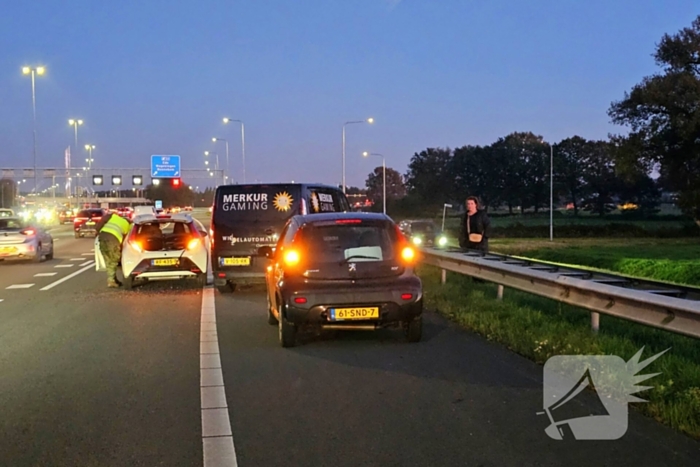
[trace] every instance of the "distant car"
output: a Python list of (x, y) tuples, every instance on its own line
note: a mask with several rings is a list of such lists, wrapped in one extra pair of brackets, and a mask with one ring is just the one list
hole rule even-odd
[(74, 225), (74, 234), (75, 238), (79, 238), (87, 236), (96, 236), (98, 232), (95, 230), (96, 225), (101, 219), (101, 218), (109, 213), (106, 210), (98, 208), (93, 208), (89, 209), (80, 210), (74, 219), (73, 227)]
[(430, 220), (404, 220), (399, 223), (399, 227), (406, 237), (410, 239), (411, 242), (417, 246), (425, 246), (430, 247), (437, 246), (442, 247), (446, 246), (448, 242), (447, 237), (438, 230), (434, 222)]
[(15, 217), (15, 214), (13, 210), (12, 209), (8, 209), (2, 208), (4, 209), (0, 209), (0, 218)]
[(62, 209), (58, 211), (58, 213), (59, 223), (62, 224), (73, 223), (75, 218), (74, 210), (70, 209)]
[(292, 217), (286, 225), (274, 250), (268, 246), (262, 246), (259, 252), (272, 260), (266, 274), (268, 298), (268, 324), (278, 324), (280, 344), (284, 347), (294, 346), (297, 329), (307, 325), (324, 329), (349, 329), (372, 330), (388, 327), (402, 327), (410, 343), (420, 341), (422, 334), (423, 293), (421, 279), (413, 272), (417, 253), (391, 219), (384, 214), (364, 213), (335, 213)]
[(191, 206), (185, 206), (182, 211), (191, 212), (193, 211), (193, 207)]
[(176, 206), (168, 209), (168, 213), (172, 214), (176, 214), (181, 212), (181, 208), (177, 206)]
[[(142, 214), (134, 217), (133, 223), (123, 243), (122, 250), (121, 266), (124, 279), (123, 287), (130, 290), (138, 280), (184, 279), (195, 278), (199, 286), (205, 286), (209, 265), (209, 241), (206, 231), (200, 222), (192, 219), (191, 215), (183, 213), (172, 215), (164, 215)], [(95, 259), (97, 266), (105, 263), (99, 250), (99, 239), (96, 239)]]
[(119, 207), (121, 208), (117, 208), (116, 213), (121, 217), (125, 218), (129, 220), (132, 220), (134, 216), (134, 209), (130, 207)]
[(9, 259), (27, 259), (36, 262), (41, 262), (44, 257), (48, 260), (53, 259), (54, 253), (53, 237), (40, 226), (30, 224), (18, 217), (4, 217), (0, 219), (0, 260)]

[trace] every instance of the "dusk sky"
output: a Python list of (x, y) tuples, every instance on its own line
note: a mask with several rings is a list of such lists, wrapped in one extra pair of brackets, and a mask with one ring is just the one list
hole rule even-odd
[[(363, 160), (362, 150), (385, 154), (388, 166), (405, 173), (411, 155), (428, 147), (456, 147), (468, 144), (488, 144), (513, 131), (531, 131), (554, 143), (573, 135), (598, 140), (625, 129), (611, 125), (605, 110), (643, 77), (658, 71), (651, 56), (661, 36), (688, 26), (700, 11), (697, 0), (468, 1), (448, 0), (186, 1), (122, 0), (113, 2), (36, 0), (4, 3), (0, 24), (0, 167), (32, 167), (32, 115), (30, 78), (21, 74), (22, 65), (46, 65), (47, 75), (37, 78), (38, 167), (62, 167), (64, 149), (74, 142), (69, 117), (86, 120), (79, 130), (79, 146), (95, 144), (95, 167), (148, 167), (151, 154), (180, 154), (185, 168), (204, 168), (203, 151), (218, 151), (223, 165), (224, 144), (212, 145), (211, 137), (229, 138), (232, 175), (237, 182), (241, 176), (240, 126), (222, 123), (223, 116), (244, 120), (246, 130), (247, 181), (304, 181), (340, 184), (342, 123), (374, 116), (376, 123), (347, 126), (347, 185), (360, 186), (381, 159)], [(184, 179), (194, 185), (205, 182)]]

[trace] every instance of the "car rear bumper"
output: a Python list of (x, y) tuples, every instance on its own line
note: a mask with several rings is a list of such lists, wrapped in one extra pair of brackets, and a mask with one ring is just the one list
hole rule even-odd
[(197, 275), (206, 272), (193, 261), (189, 258), (183, 256), (176, 265), (166, 266), (153, 266), (151, 262), (153, 258), (142, 259), (132, 271), (128, 272), (123, 269), (123, 272), (135, 278), (158, 278), (162, 279), (169, 278), (178, 279), (176, 278), (196, 277)]
[[(299, 289), (283, 297), (286, 319), (293, 324), (300, 325), (304, 324), (317, 325), (327, 328), (360, 328), (367, 329), (393, 326), (401, 322), (409, 321), (421, 315), (423, 307), (422, 287), (419, 280), (415, 280), (391, 286), (377, 286), (357, 288), (356, 290), (348, 289), (325, 290)], [(361, 320), (333, 321), (330, 318), (330, 309), (335, 308), (373, 308), (379, 308), (379, 319)], [(295, 303), (295, 299), (302, 297), (306, 299), (306, 304)], [(403, 299), (402, 294), (411, 294), (411, 299)]]
[(0, 245), (0, 260), (9, 259), (32, 259), (36, 257), (37, 253), (36, 247), (34, 243), (20, 243), (22, 244)]

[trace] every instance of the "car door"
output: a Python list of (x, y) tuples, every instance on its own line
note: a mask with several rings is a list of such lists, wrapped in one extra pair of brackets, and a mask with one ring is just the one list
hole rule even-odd
[(274, 249), (274, 253), (271, 259), (269, 267), (266, 270), (266, 275), (267, 291), (269, 299), (269, 303), (273, 305), (276, 303), (277, 284), (281, 276), (282, 271), (279, 265), (280, 256), (284, 246), (291, 242), (293, 235), (296, 230), (294, 221), (290, 220), (283, 229), (276, 245)]

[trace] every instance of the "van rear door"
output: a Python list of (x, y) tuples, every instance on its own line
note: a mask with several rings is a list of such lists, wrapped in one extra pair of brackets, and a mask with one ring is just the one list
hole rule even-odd
[(258, 247), (275, 245), (284, 226), (290, 217), (299, 213), (301, 204), (301, 190), (299, 185), (284, 184), (254, 185), (235, 185), (221, 186), (217, 189), (212, 217), (213, 246), (212, 259), (216, 268), (231, 267), (242, 272), (263, 271), (268, 259), (257, 257)]

